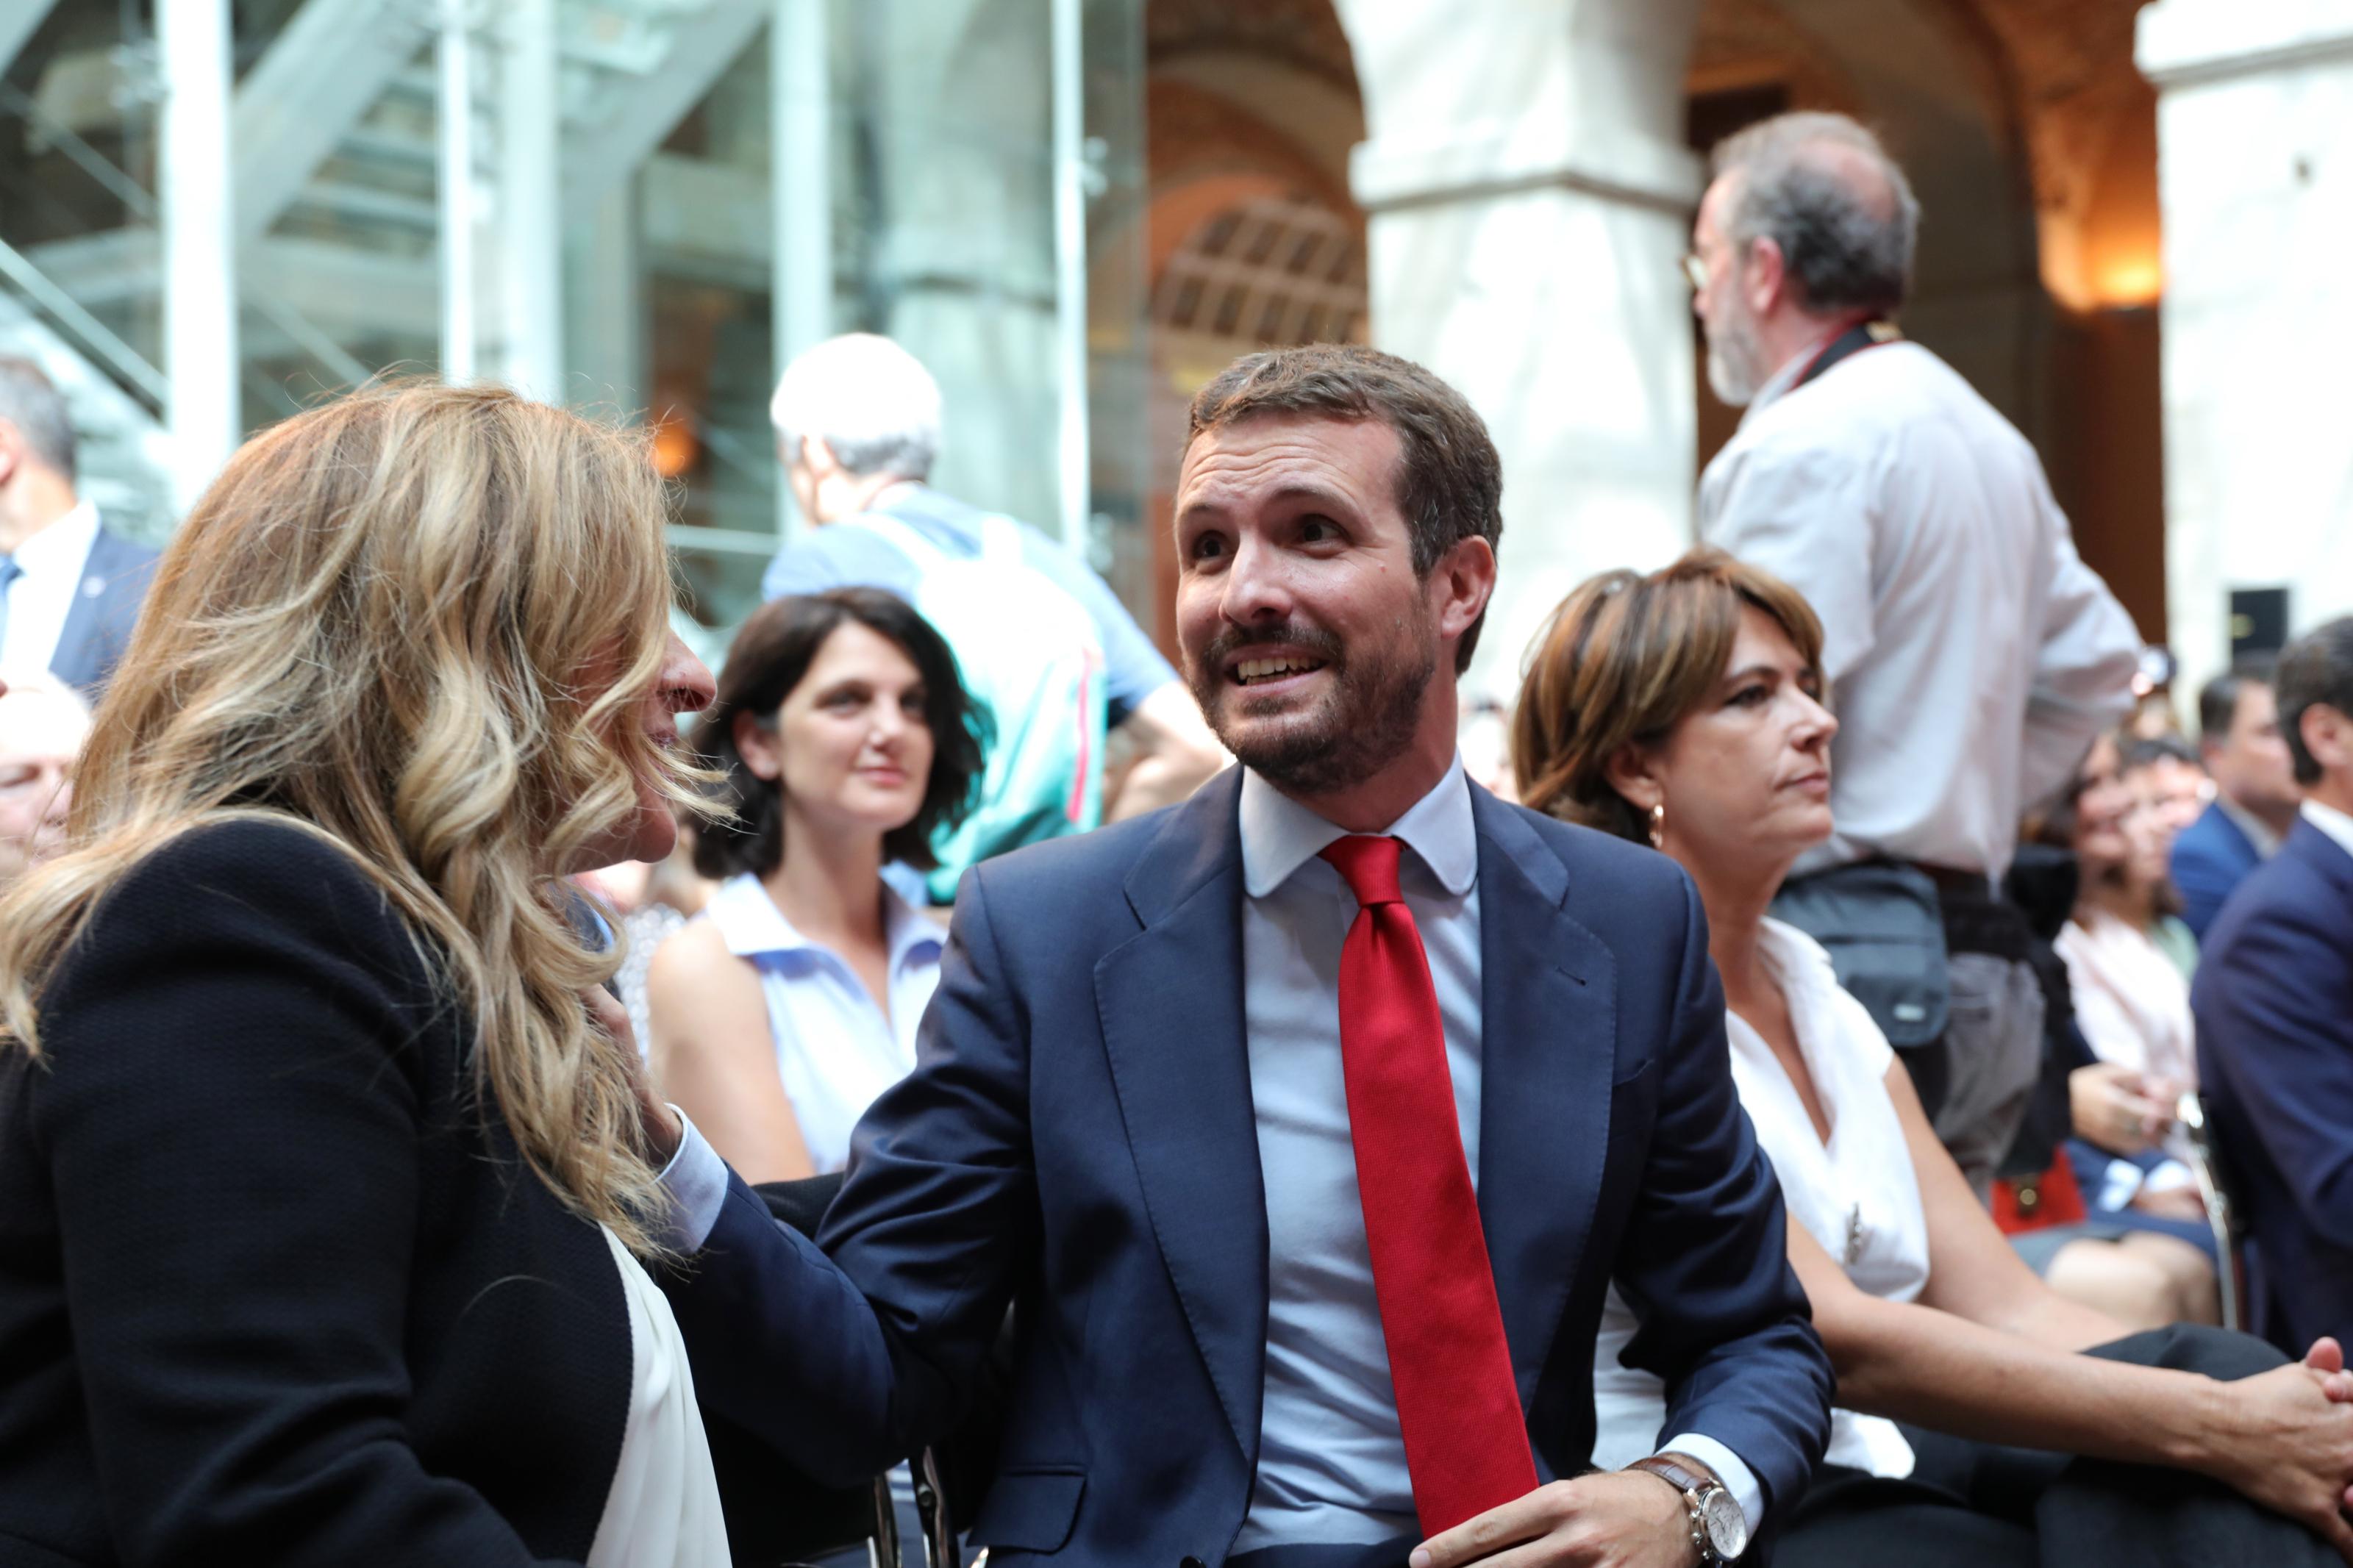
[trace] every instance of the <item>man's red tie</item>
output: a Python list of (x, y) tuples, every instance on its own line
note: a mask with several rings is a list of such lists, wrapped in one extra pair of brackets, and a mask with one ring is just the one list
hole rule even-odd
[(1353, 1145), (1374, 1279), (1417, 1512), (1425, 1538), (1533, 1490), (1537, 1481), (1457, 1117), (1440, 1010), (1418, 927), (1399, 891), (1398, 838), (1354, 835), (1333, 843), (1322, 854), (1346, 880), (1361, 905), (1345, 942), (1339, 973), (1340, 1035)]

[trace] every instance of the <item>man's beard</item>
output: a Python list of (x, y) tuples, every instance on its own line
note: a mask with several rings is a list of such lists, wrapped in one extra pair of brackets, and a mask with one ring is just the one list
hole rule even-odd
[[(1419, 729), (1422, 698), (1436, 671), (1437, 650), (1427, 609), (1417, 602), (1416, 611), (1383, 647), (1345, 657), (1340, 639), (1326, 630), (1300, 623), (1271, 628), (1226, 627), (1192, 662), (1188, 683), (1215, 734), (1238, 761), (1293, 796), (1317, 796), (1365, 782), (1405, 753)], [(1324, 662), (1333, 688), (1323, 702), (1265, 723), (1252, 724), (1246, 712), (1251, 690), (1228, 682), (1224, 670), (1234, 650), (1266, 643), (1295, 647)]]
[(1746, 406), (1757, 396), (1764, 379), (1759, 371), (1760, 353), (1751, 321), (1735, 307), (1728, 308), (1719, 321), (1704, 327), (1707, 347), (1707, 375), (1711, 389), (1720, 400), (1731, 406)]

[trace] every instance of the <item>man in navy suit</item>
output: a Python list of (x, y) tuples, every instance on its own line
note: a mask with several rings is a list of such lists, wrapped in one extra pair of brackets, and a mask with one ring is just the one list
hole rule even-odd
[(2280, 721), (2306, 800), (2275, 856), (2250, 873), (2210, 931), (2193, 990), (2200, 1077), (2218, 1144), (2238, 1177), (2257, 1278), (2256, 1328), (2294, 1354), (2323, 1334), (2353, 1343), (2353, 616), (2327, 623), (2292, 644), (2280, 656), (2275, 687)]
[(94, 701), (129, 642), (158, 552), (102, 526), (94, 505), (77, 497), (77, 437), (64, 402), (40, 367), (26, 359), (0, 355), (0, 669), (46, 669)]
[(2217, 792), (2201, 815), (2179, 835), (2170, 856), (2171, 879), (2182, 897), (2184, 920), (2202, 941), (2225, 900), (2245, 877), (2273, 853), (2295, 825), (2300, 799), (2288, 747), (2279, 723), (2270, 661), (2249, 660), (2210, 680), (2200, 695), (2200, 754)]
[[(1247, 356), (1197, 397), (1176, 501), (1179, 630), (1188, 684), (1240, 765), (1164, 813), (986, 862), (965, 878), (914, 1071), (870, 1111), (820, 1241), (875, 1307), (894, 1368), (890, 1438), (860, 1463), (941, 1436), (966, 1405), (1011, 1304), (1016, 1358), (1000, 1460), (970, 1535), (997, 1561), (1249, 1568), (1451, 1568), (1508, 1552), (1513, 1564), (1628, 1563), (1669, 1568), (1731, 1557), (1796, 1498), (1825, 1444), (1831, 1373), (1785, 1256), (1782, 1201), (1736, 1100), (1700, 907), (1687, 879), (1664, 858), (1503, 803), (1467, 781), (1456, 749), (1457, 689), (1495, 580), (1501, 470), (1486, 430), (1461, 395), (1414, 364), (1365, 349), (1320, 346)], [(1596, 1322), (1613, 1279), (1645, 1320), (1627, 1358), (1664, 1378), (1670, 1412), (1651, 1470), (1589, 1474)]]

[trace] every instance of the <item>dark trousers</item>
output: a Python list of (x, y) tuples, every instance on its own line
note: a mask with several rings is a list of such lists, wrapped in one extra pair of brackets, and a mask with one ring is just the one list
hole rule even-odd
[[(1778, 1568), (1881, 1568), (1893, 1562), (1926, 1568), (2191, 1568), (2246, 1564), (2268, 1568), (2342, 1568), (2334, 1550), (2297, 1523), (2270, 1512), (2214, 1480), (2186, 1472), (1977, 1442), (1906, 1426), (1917, 1459), (1913, 1476), (1892, 1481), (1838, 1467), (1824, 1467), (1781, 1531), (1773, 1560)], [(2085, 1353), (2137, 1364), (2197, 1372), (2225, 1381), (2253, 1375), (2282, 1364), (2280, 1352), (2250, 1336), (2179, 1324), (2097, 1347)]]

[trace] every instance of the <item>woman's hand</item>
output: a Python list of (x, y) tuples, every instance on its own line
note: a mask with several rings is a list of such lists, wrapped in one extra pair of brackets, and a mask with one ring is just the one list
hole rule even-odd
[(656, 1091), (625, 1007), (603, 986), (591, 986), (581, 992), (594, 1023), (617, 1045), (637, 1097), (645, 1150), (649, 1161), (658, 1168), (666, 1165), (676, 1152), (684, 1128), (678, 1115)]
[(2215, 1419), (2206, 1426), (2206, 1450), (2195, 1465), (2257, 1502), (2305, 1524), (2332, 1544), (2353, 1565), (2353, 1530), (2342, 1511), (2353, 1503), (2353, 1385), (2334, 1340), (2318, 1341), (2304, 1363), (2279, 1367), (2258, 1376), (2211, 1385)]
[(2071, 1119), (2075, 1135), (2119, 1156), (2137, 1154), (2155, 1146), (2169, 1129), (2173, 1117), (2171, 1106), (2148, 1091), (2137, 1071), (2114, 1064), (2097, 1063), (2074, 1069), (2069, 1076)]

